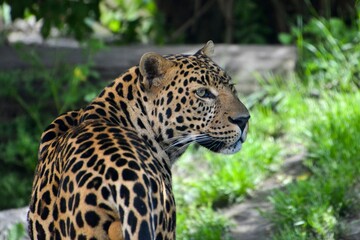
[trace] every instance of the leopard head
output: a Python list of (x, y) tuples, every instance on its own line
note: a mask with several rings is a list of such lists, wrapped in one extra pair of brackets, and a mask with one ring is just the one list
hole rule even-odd
[(229, 75), (209, 58), (214, 52), (214, 43), (210, 40), (204, 47), (192, 55), (181, 54), (177, 55), (161, 56), (155, 53), (146, 53), (140, 60), (139, 69), (142, 76), (143, 87), (149, 99), (150, 119), (151, 125), (159, 141), (164, 145), (164, 149), (171, 155), (180, 155), (191, 142), (195, 142), (215, 152), (231, 154), (240, 150), (246, 138), (249, 126), (248, 121), (250, 117), (249, 111), (239, 99)]

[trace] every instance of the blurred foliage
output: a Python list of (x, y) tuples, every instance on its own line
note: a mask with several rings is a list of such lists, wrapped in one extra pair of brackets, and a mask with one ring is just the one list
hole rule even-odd
[(178, 204), (177, 209), (177, 224), (176, 235), (177, 239), (186, 240), (199, 240), (203, 239), (210, 240), (230, 240), (232, 239), (228, 233), (228, 229), (231, 225), (230, 221), (213, 210), (211, 206), (206, 206), (206, 205), (199, 207), (193, 204), (186, 205)]
[(144, 0), (115, 0), (113, 1), (102, 1), (100, 4), (100, 10), (101, 14), (100, 21), (104, 26), (117, 36), (116, 42), (117, 41), (124, 44), (129, 43), (141, 42), (145, 43), (151, 41), (158, 43), (164, 43), (164, 30), (162, 27), (162, 19), (154, 1)]
[[(275, 223), (276, 231), (272, 239), (342, 239), (342, 221), (352, 217), (359, 212), (359, 200), (358, 190), (360, 167), (359, 149), (360, 133), (360, 108), (356, 107), (360, 99), (359, 89), (360, 85), (359, 42), (360, 15), (349, 24), (345, 23), (342, 19), (315, 17), (305, 24), (301, 21), (292, 29), (291, 34), (283, 34), (279, 36), (282, 41), (295, 43), (298, 47), (300, 55), (299, 67), (296, 75), (292, 81), (279, 81), (269, 80), (260, 101), (276, 103), (274, 108), (286, 124), (287, 133), (291, 138), (296, 139), (307, 147), (308, 155), (304, 165), (311, 174), (304, 179), (298, 179), (290, 184), (283, 190), (276, 191), (270, 198), (274, 206), (274, 211), (269, 218)], [(281, 92), (281, 98), (277, 98)], [(360, 8), (357, 9), (360, 14)]]
[(303, 79), (309, 84), (316, 89), (335, 89), (343, 91), (352, 91), (360, 87), (360, 30), (360, 18), (351, 25), (347, 25), (343, 20), (336, 18), (313, 18), (305, 25), (301, 22), (296, 26), (292, 27), (290, 34), (280, 34), (280, 40), (284, 43), (294, 43), (298, 46), (300, 59), (299, 64), (301, 74)]
[(15, 224), (9, 229), (9, 230), (7, 238), (9, 240), (22, 240), (26, 236), (26, 232), (25, 227), (23, 224), (19, 223)]
[[(1, 137), (0, 148), (0, 161), (1, 165), (0, 172), (0, 209), (4, 209), (14, 207), (20, 207), (28, 204), (31, 191), (31, 185), (35, 168), (37, 161), (37, 153), (40, 136), (45, 127), (59, 114), (71, 109), (76, 109), (84, 105), (95, 97), (99, 87), (93, 84), (89, 84), (90, 79), (98, 78), (98, 74), (91, 70), (92, 63), (75, 66), (71, 66), (58, 63), (54, 69), (47, 69), (39, 63), (37, 56), (30, 52), (22, 52), (23, 58), (33, 63), (33, 67), (29, 70), (21, 70), (0, 72), (0, 85), (3, 86), (0, 90), (0, 99), (7, 102), (16, 113), (16, 117), (10, 121), (2, 121), (0, 124), (0, 133)], [(98, 46), (94, 43), (90, 43), (91, 46), (89, 51), (93, 51)], [(2, 119), (12, 118), (4, 113)], [(21, 47), (17, 50), (21, 52)]]
[(83, 39), (91, 29), (90, 28), (86, 21), (91, 19), (98, 20), (100, 16), (99, 4), (100, 0), (86, 0), (70, 1), (68, 0), (64, 1), (42, 0), (44, 1), (30, 0), (25, 1), (21, 0), (0, 0), (0, 4), (5, 3), (11, 7), (11, 17), (13, 20), (17, 18), (23, 18), (33, 14), (38, 19), (43, 19), (43, 24), (41, 30), (42, 36), (49, 36), (52, 27), (65, 30), (68, 34), (73, 35), (78, 39)]
[(327, 92), (322, 99), (310, 102), (300, 100), (297, 104), (311, 104), (305, 113), (308, 119), (307, 130), (301, 133), (309, 152), (308, 158), (305, 162), (307, 169), (311, 172), (311, 176), (303, 179), (299, 179), (286, 186), (285, 190), (276, 190), (270, 199), (274, 206), (274, 212), (270, 216), (271, 221), (274, 222), (277, 230), (274, 239), (288, 239), (295, 234), (303, 237), (297, 239), (341, 239), (341, 219), (350, 216), (359, 211), (359, 195), (355, 189), (359, 182), (360, 166), (359, 152), (360, 148), (357, 144), (360, 140), (360, 108), (353, 107), (360, 101), (360, 92), (351, 93)]
[(64, 36), (73, 36), (79, 40), (86, 40), (95, 29), (101, 32), (108, 32), (107, 36), (113, 36), (115, 41), (121, 43), (149, 42), (151, 40), (159, 43), (163, 42), (163, 30), (161, 22), (162, 20), (154, 1), (144, 0), (88, 0), (72, 1), (68, 0), (62, 1), (58, 1), (46, 0), (41, 2), (34, 0), (23, 1), (19, 0), (0, 0), (0, 5), (3, 5), (0, 15), (8, 25), (11, 19), (14, 20), (18, 18), (27, 18), (30, 16), (35, 16), (37, 20), (42, 20), (41, 34), (45, 37), (50, 36), (52, 29), (60, 30)]
[(260, 6), (263, 4), (257, 1), (239, 0), (234, 2), (234, 42), (252, 44), (250, 43), (264, 44), (269, 42), (270, 35), (272, 31), (270, 26), (266, 24), (266, 9)]
[[(314, 0), (305, 0), (302, 5), (295, 1), (290, 2), (278, 0), (271, 1), (253, 0), (243, 0), (233, 1), (221, 0), (217, 1), (197, 0), (183, 0), (179, 2), (164, 0), (85, 0), (73, 1), (69, 0), (59, 1), (45, 0), (40, 2), (35, 0), (0, 0), (3, 9), (0, 14), (5, 24), (9, 23), (10, 19), (25, 18), (33, 16), (42, 21), (41, 33), (44, 37), (48, 37), (54, 29), (60, 30), (61, 34), (67, 36), (73, 36), (79, 40), (86, 40), (94, 31), (98, 36), (105, 37), (111, 41), (119, 44), (138, 43), (177, 43), (181, 42), (190, 43), (203, 43), (210, 39), (216, 42), (237, 43), (278, 43), (277, 35), (281, 32), (291, 33), (291, 26), (299, 15), (306, 24), (315, 15), (326, 17), (335, 16), (346, 21), (346, 26), (355, 15), (353, 0), (331, 0), (332, 4), (328, 4)], [(282, 40), (286, 40), (289, 36), (283, 35)]]

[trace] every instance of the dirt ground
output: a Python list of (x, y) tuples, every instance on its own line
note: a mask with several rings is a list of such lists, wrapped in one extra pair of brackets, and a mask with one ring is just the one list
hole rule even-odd
[(268, 219), (265, 218), (261, 212), (269, 212), (272, 208), (271, 204), (268, 199), (269, 195), (273, 190), (282, 188), (285, 182), (288, 182), (305, 173), (306, 169), (302, 167), (302, 161), (306, 153), (304, 151), (301, 153), (286, 159), (280, 171), (271, 177), (265, 180), (257, 190), (243, 202), (239, 204), (231, 206), (223, 211), (224, 215), (230, 218), (235, 222), (234, 226), (231, 230), (232, 239), (255, 240), (269, 239), (271, 235), (272, 227)]

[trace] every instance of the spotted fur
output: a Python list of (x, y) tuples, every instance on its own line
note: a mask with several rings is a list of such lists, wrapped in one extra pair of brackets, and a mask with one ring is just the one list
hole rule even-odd
[(175, 239), (176, 214), (174, 197), (172, 191), (171, 166), (191, 142), (196, 142), (215, 152), (232, 153), (240, 150), (242, 144), (245, 140), (248, 127), (249, 112), (237, 97), (229, 76), (210, 59), (214, 44), (210, 41), (194, 55), (169, 55), (163, 57), (155, 53), (147, 53), (141, 59), (139, 65), (131, 68), (108, 86), (85, 108), (63, 114), (56, 118), (42, 134), (38, 157), (39, 159), (33, 184), (32, 196), (28, 215), (29, 233), (31, 239), (165, 239)]

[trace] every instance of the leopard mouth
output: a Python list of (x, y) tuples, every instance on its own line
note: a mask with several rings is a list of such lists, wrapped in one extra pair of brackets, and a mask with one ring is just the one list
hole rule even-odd
[(226, 143), (222, 141), (216, 139), (207, 134), (206, 133), (206, 137), (197, 137), (195, 140), (198, 144), (214, 152), (226, 154), (233, 154), (241, 150), (242, 146), (242, 144), (246, 141), (248, 126), (248, 124), (238, 139), (233, 143), (229, 145)]
[(224, 148), (220, 151), (220, 153), (227, 154), (233, 154), (241, 150), (242, 146), (242, 144), (246, 141), (247, 133), (249, 126), (248, 124), (247, 124), (239, 138), (236, 142), (229, 146)]
[(226, 143), (223, 142), (215, 139), (212, 137), (206, 134), (206, 137), (197, 137), (195, 140), (198, 144), (214, 152), (221, 152), (221, 150), (225, 147)]
[(203, 139), (195, 142), (206, 148), (214, 152), (226, 154), (232, 154), (237, 152), (241, 150), (243, 142), (244, 141), (240, 138), (234, 143), (232, 145), (228, 146), (226, 146), (227, 144), (223, 142), (209, 138), (210, 139), (204, 140)]

